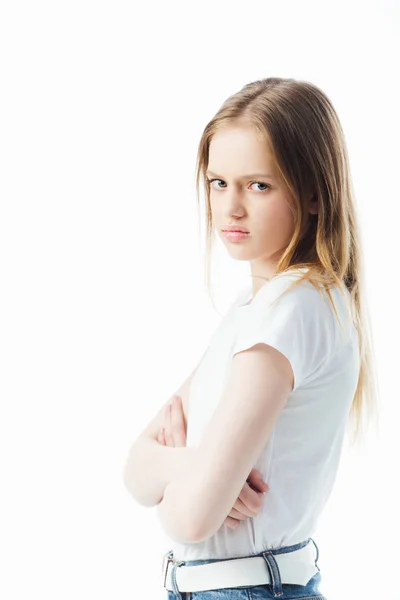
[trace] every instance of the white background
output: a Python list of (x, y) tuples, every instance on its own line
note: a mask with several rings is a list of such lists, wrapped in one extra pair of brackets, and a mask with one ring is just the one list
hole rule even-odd
[(1, 458), (0, 597), (9, 600), (37, 597), (43, 600), (165, 599), (160, 577), (161, 556), (170, 548), (154, 510), (138, 506), (123, 485), (122, 470), (130, 445), (197, 363), (226, 306), (243, 282), (248, 270), (220, 251), (213, 268), (215, 310), (206, 293), (203, 246), (195, 197), (194, 174), (197, 145), (204, 127), (226, 98), (251, 80), (272, 76), (309, 80), (323, 89), (334, 103), (346, 135), (365, 248), (369, 302), (382, 397), (380, 436), (371, 435), (361, 453), (344, 452), (335, 488), (314, 538), (319, 546), (323, 593), (331, 600), (373, 599), (386, 595), (396, 598), (400, 500), (398, 481), (399, 436), (398, 339), (400, 332), (398, 310), (399, 168), (398, 5), (394, 0), (354, 2), (137, 2), (117, 1), (21, 2), (3, 0), (0, 10), (0, 236)]

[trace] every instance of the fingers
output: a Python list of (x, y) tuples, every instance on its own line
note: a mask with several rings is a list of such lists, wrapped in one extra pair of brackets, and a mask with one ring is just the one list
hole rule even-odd
[(247, 510), (246, 514), (242, 512), (243, 511), (234, 507), (233, 507), (229, 513), (229, 516), (238, 520), (245, 520), (249, 518), (250, 517), (254, 517), (258, 515), (255, 513), (248, 514)]
[(166, 443), (166, 445), (170, 447), (174, 447), (175, 445), (172, 431), (171, 422), (171, 412), (170, 403), (169, 401), (166, 405), (165, 409), (164, 422), (165, 426), (164, 429), (164, 435)]
[(178, 396), (174, 396), (172, 404), (171, 412), (170, 417), (170, 421), (174, 443), (174, 447), (186, 447), (186, 435), (184, 415), (183, 410), (181, 398)]
[[(243, 514), (243, 518), (253, 517), (257, 515), (261, 507), (261, 502), (255, 507), (255, 502), (250, 499), (250, 506), (242, 500), (242, 492), (237, 499), (232, 509), (232, 510)], [(249, 502), (249, 500), (246, 501)], [(235, 516), (237, 515), (232, 515)]]
[(157, 441), (161, 444), (166, 445), (165, 434), (165, 429), (162, 427), (159, 432), (158, 435)]
[(241, 492), (224, 523), (229, 527), (233, 529), (237, 528), (241, 521), (257, 516), (262, 506), (262, 502), (263, 494), (255, 491), (246, 483)]
[[(165, 407), (164, 420), (164, 424), (165, 434), (164, 432), (165, 445), (172, 447), (186, 447), (186, 428), (182, 402), (180, 396), (174, 396), (173, 399), (168, 402)], [(160, 431), (159, 436), (162, 435)]]
[(242, 508), (240, 511), (249, 510), (253, 513), (259, 514), (258, 513), (262, 505), (264, 494), (260, 492), (254, 490), (246, 483), (243, 487), (241, 492), (236, 502), (241, 502), (245, 508)]
[(260, 472), (258, 469), (253, 468), (250, 473), (247, 479), (247, 483), (251, 486), (250, 487), (256, 491), (263, 492), (268, 491), (269, 487), (267, 483), (264, 481)]
[(229, 516), (227, 516), (224, 522), (228, 527), (232, 529), (236, 529), (239, 526), (240, 522), (236, 519)]

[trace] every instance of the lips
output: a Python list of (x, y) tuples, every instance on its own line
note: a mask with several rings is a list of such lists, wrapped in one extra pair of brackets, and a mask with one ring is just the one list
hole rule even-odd
[(229, 231), (224, 231), (222, 232), (222, 236), (229, 242), (239, 242), (246, 239), (251, 236), (249, 232), (237, 231), (227, 230)]
[(245, 229), (241, 228), (231, 228), (233, 229), (227, 228), (229, 229), (224, 229), (221, 231), (231, 233), (236, 232), (245, 233), (249, 233), (249, 231)]

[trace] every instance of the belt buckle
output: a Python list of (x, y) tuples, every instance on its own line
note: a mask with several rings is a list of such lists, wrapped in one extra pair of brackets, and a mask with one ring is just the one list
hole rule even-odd
[[(166, 576), (166, 574), (169, 562), (172, 560), (172, 551), (168, 551), (163, 555), (162, 564), (162, 576)], [(164, 577), (164, 588), (165, 586), (165, 581), (166, 577)]]
[(166, 552), (163, 558), (163, 564), (162, 562), (163, 567), (162, 567), (164, 578), (164, 579), (163, 585), (166, 590), (166, 580), (167, 576), (168, 568), (170, 562), (179, 566), (183, 565), (185, 561), (178, 561), (173, 558), (173, 550)]

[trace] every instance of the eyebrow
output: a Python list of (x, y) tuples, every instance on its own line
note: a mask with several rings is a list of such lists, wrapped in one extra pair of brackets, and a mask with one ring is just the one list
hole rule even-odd
[[(249, 174), (239, 177), (239, 179), (248, 179), (260, 177), (274, 179), (273, 175), (258, 173), (252, 173), (254, 174)], [(207, 169), (206, 173), (207, 177), (209, 174), (210, 176), (219, 178), (223, 179), (218, 175)]]

